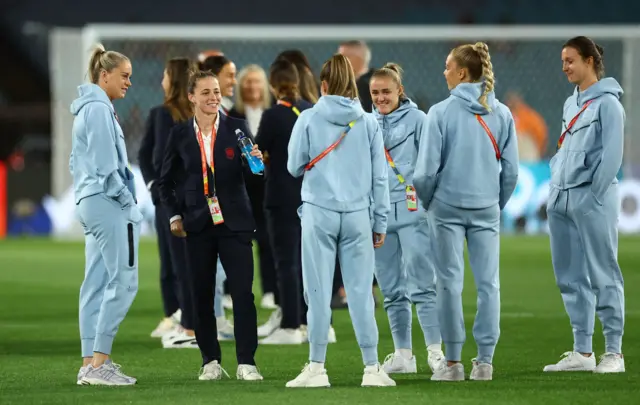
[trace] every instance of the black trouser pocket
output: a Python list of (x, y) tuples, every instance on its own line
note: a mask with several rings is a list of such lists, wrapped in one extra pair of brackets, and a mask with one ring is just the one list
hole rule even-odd
[(133, 226), (132, 222), (127, 224), (128, 242), (128, 251), (129, 249), (128, 263), (129, 267), (133, 267), (134, 265), (134, 241)]

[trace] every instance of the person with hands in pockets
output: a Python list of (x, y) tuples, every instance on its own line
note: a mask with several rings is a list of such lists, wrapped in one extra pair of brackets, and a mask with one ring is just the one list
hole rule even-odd
[(79, 317), (83, 365), (78, 374), (77, 385), (95, 385), (126, 386), (136, 384), (137, 380), (124, 374), (111, 359), (112, 345), (120, 325), (132, 305), (138, 290), (138, 249), (140, 225), (143, 217), (137, 205), (133, 175), (129, 168), (124, 136), (112, 103), (117, 99), (124, 98), (131, 83), (132, 67), (128, 58), (123, 54), (113, 51), (106, 51), (102, 45), (97, 45), (90, 58), (88, 73), (90, 82), (78, 87), (79, 97), (71, 104), (71, 111), (75, 117), (72, 132), (72, 149), (70, 159), (70, 170), (73, 180), (77, 216), (84, 229), (85, 241), (85, 277), (80, 290)]
[[(624, 281), (617, 259), (618, 241), (617, 223), (620, 211), (619, 191), (616, 177), (621, 167), (623, 157), (625, 112), (620, 100), (623, 90), (614, 78), (604, 78), (603, 49), (588, 37), (580, 36), (571, 39), (564, 44), (561, 53), (563, 68), (569, 82), (576, 86), (574, 92), (565, 102), (563, 113), (563, 131), (558, 142), (558, 151), (551, 161), (551, 181), (547, 208), (553, 269), (573, 331), (574, 344), (572, 351), (566, 352), (558, 363), (545, 366), (544, 372), (569, 371), (592, 371), (598, 373), (615, 373), (626, 372), (622, 350), (622, 339), (624, 328)], [(605, 341), (605, 351), (597, 367), (592, 345), (596, 312), (602, 324)]]
[(419, 198), (428, 210), (428, 225), (431, 230), (433, 256), (437, 279), (438, 316), (447, 364), (435, 372), (431, 379), (437, 381), (463, 381), (465, 377), (461, 356), (466, 337), (462, 301), (462, 293), (464, 278), (464, 243), (466, 239), (470, 263), (477, 289), (477, 310), (473, 331), (478, 350), (470, 376), (471, 380), (491, 380), (493, 373), (493, 357), (500, 333), (500, 293), (499, 270), (500, 215), (516, 186), (518, 174), (518, 152), (514, 121), (509, 109), (495, 99), (494, 88), (495, 79), (488, 47), (484, 42), (455, 47), (446, 58), (444, 75), (451, 95), (430, 109), (427, 115), (426, 131), (420, 139), (418, 157), (414, 174), (414, 184)]
[(370, 83), (370, 91), (373, 102), (373, 113), (382, 129), (388, 172), (391, 208), (385, 244), (376, 251), (376, 275), (384, 300), (384, 304), (389, 320), (395, 351), (386, 357), (383, 367), (387, 373), (417, 373), (416, 357), (412, 353), (412, 303), (416, 304), (418, 319), (426, 341), (429, 368), (433, 371), (439, 368), (444, 358), (441, 347), (441, 340), (436, 308), (435, 275), (431, 260), (427, 234), (419, 234), (417, 226), (422, 214), (419, 210), (413, 180), (413, 172), (416, 161), (420, 137), (426, 129), (426, 114), (418, 109), (416, 104), (406, 97), (402, 83), (402, 68), (394, 63), (388, 63), (380, 69), (373, 71)]
[[(374, 248), (383, 246), (389, 211), (389, 192), (382, 134), (374, 117), (364, 112), (360, 104), (353, 70), (347, 58), (341, 55), (335, 55), (324, 63), (320, 76), (322, 97), (315, 106), (302, 112), (294, 126), (288, 148), (287, 169), (293, 177), (303, 176), (301, 196), (302, 260), (303, 284), (308, 307), (308, 338), (310, 346), (309, 362), (295, 379), (287, 383), (286, 387), (329, 387), (330, 383), (324, 366), (331, 318), (331, 297), (336, 254), (339, 258), (348, 299), (348, 307), (365, 366), (362, 386), (396, 386), (378, 363), (378, 331), (375, 318), (375, 307), (371, 289), (373, 281), (375, 260)], [(373, 226), (368, 212), (373, 199)]]

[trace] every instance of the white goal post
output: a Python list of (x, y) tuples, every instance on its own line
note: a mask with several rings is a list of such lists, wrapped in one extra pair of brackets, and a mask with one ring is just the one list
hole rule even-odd
[(72, 118), (68, 107), (76, 95), (76, 86), (85, 81), (88, 56), (93, 46), (99, 42), (130, 57), (133, 64), (133, 86), (127, 97), (116, 105), (119, 114), (128, 124), (126, 130), (130, 159), (134, 159), (148, 109), (162, 102), (160, 83), (164, 62), (171, 57), (186, 56), (195, 58), (198, 52), (208, 49), (220, 49), (241, 68), (248, 63), (257, 63), (266, 69), (279, 51), (294, 48), (302, 49), (310, 60), (316, 74), (322, 62), (335, 51), (341, 41), (353, 39), (366, 40), (372, 50), (372, 66), (378, 66), (388, 61), (399, 62), (405, 69), (404, 81), (410, 95), (416, 95), (424, 109), (446, 97), (447, 93), (442, 74), (447, 53), (456, 43), (488, 41), (496, 75), (496, 93), (500, 99), (508, 91), (516, 90), (545, 117), (549, 130), (549, 143), (554, 145), (560, 133), (562, 103), (572, 90), (561, 70), (560, 55), (562, 43), (574, 36), (585, 35), (604, 45), (606, 73), (618, 79), (624, 90), (623, 103), (627, 112), (625, 158), (625, 175), (640, 167), (640, 115), (634, 114), (640, 107), (640, 78), (635, 71), (640, 65), (640, 26), (541, 26), (495, 25), (489, 26), (365, 25), (186, 25), (90, 24), (81, 29), (53, 29), (50, 38), (50, 58), (53, 132), (52, 185), (54, 197), (60, 198), (71, 185), (68, 164)]

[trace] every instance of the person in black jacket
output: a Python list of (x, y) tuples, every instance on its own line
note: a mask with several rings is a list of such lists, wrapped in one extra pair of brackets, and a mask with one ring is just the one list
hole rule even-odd
[(256, 140), (263, 152), (268, 153), (269, 159), (266, 168), (266, 178), (264, 202), (270, 239), (276, 263), (281, 319), (276, 329), (260, 342), (264, 344), (300, 344), (305, 341), (301, 325), (306, 324), (306, 306), (303, 299), (302, 288), (300, 247), (301, 233), (300, 219), (296, 211), (301, 204), (301, 191), (302, 179), (292, 177), (286, 168), (288, 157), (287, 148), (293, 127), (301, 111), (312, 107), (311, 102), (301, 99), (298, 85), (299, 75), (295, 65), (285, 60), (279, 60), (272, 64), (270, 70), (270, 84), (277, 101), (275, 105), (263, 113)]
[[(219, 256), (226, 275), (233, 301), (234, 329), (238, 367), (236, 377), (242, 380), (263, 380), (256, 367), (254, 358), (257, 347), (257, 316), (252, 289), (253, 279), (253, 263), (252, 242), (255, 224), (245, 186), (242, 153), (238, 145), (237, 131), (249, 132), (245, 122), (220, 114), (221, 93), (217, 78), (210, 72), (197, 71), (189, 78), (188, 97), (194, 105), (194, 117), (172, 128), (165, 151), (159, 183), (161, 201), (169, 213), (171, 230), (174, 235), (186, 238), (189, 280), (194, 307), (196, 340), (203, 358), (200, 380), (217, 380), (222, 378), (221, 355), (213, 309), (215, 282), (215, 264)], [(254, 145), (251, 155), (263, 159), (258, 147)]]
[[(264, 212), (264, 176), (248, 176), (245, 180), (256, 224), (256, 239), (259, 251), (260, 271), (260, 277), (263, 294), (260, 307), (267, 309), (277, 309), (278, 297), (276, 282), (276, 273), (272, 250), (269, 240)], [(245, 120), (250, 128), (252, 136), (256, 134), (260, 123), (261, 117), (265, 110), (271, 106), (270, 93), (265, 71), (259, 65), (247, 65), (239, 72), (236, 88), (236, 101), (233, 107), (228, 111), (228, 116)]]
[[(184, 240), (171, 235), (168, 221), (169, 215), (160, 202), (158, 191), (158, 183), (165, 147), (171, 130), (175, 124), (189, 119), (192, 115), (192, 106), (187, 97), (187, 86), (192, 62), (187, 58), (173, 58), (166, 63), (162, 84), (165, 94), (165, 100), (163, 104), (152, 109), (146, 123), (146, 130), (138, 154), (139, 165), (145, 182), (150, 192), (155, 209), (155, 221), (160, 259), (160, 274), (161, 294), (164, 307), (165, 317), (151, 335), (152, 337), (163, 338), (163, 346), (177, 348), (193, 346), (195, 342), (189, 289), (185, 279), (186, 263)], [(182, 328), (175, 328), (179, 322)]]

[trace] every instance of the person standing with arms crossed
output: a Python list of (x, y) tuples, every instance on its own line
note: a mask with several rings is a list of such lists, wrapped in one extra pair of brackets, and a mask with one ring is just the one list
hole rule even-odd
[(74, 116), (70, 170), (73, 180), (77, 216), (84, 230), (85, 238), (85, 276), (80, 292), (79, 319), (83, 365), (77, 376), (77, 385), (99, 385), (124, 386), (136, 384), (137, 380), (124, 374), (111, 359), (113, 341), (121, 324), (134, 300), (138, 290), (138, 249), (140, 225), (143, 217), (137, 205), (133, 175), (129, 168), (124, 136), (112, 103), (117, 99), (124, 98), (131, 84), (132, 67), (128, 58), (123, 54), (113, 51), (106, 51), (102, 45), (97, 45), (91, 56), (88, 69), (89, 83), (78, 87), (79, 97), (71, 104), (71, 111)]
[[(360, 104), (353, 70), (347, 58), (341, 55), (335, 55), (323, 64), (320, 76), (322, 97), (314, 107), (302, 112), (295, 124), (288, 147), (287, 169), (293, 177), (303, 177), (301, 196), (302, 258), (303, 284), (308, 307), (308, 337), (310, 345), (309, 363), (295, 379), (287, 383), (286, 387), (329, 387), (330, 383), (324, 366), (331, 318), (332, 279), (334, 274), (336, 254), (339, 256), (349, 303), (349, 310), (365, 366), (362, 386), (396, 386), (378, 363), (378, 331), (376, 323), (374, 301), (371, 292), (375, 262), (374, 247), (379, 248), (384, 242), (389, 211), (389, 192), (382, 134), (374, 116), (365, 113)], [(370, 218), (369, 207), (373, 204), (373, 218)]]
[(493, 89), (495, 80), (488, 47), (484, 42), (455, 47), (446, 59), (444, 75), (451, 94), (447, 99), (433, 106), (427, 114), (426, 132), (420, 140), (418, 156), (414, 174), (414, 183), (419, 199), (428, 211), (427, 220), (418, 226), (431, 228), (431, 242), (437, 278), (438, 315), (447, 364), (434, 372), (431, 381), (465, 381), (464, 367), (461, 361), (462, 349), (466, 338), (462, 300), (464, 276), (464, 243), (466, 238), (470, 264), (477, 289), (477, 310), (473, 331), (478, 350), (477, 357), (472, 360), (471, 380), (491, 380), (493, 372), (492, 360), (500, 333), (500, 293), (499, 270), (500, 214), (515, 189), (518, 176), (518, 153), (514, 120), (508, 108), (496, 100)]
[[(614, 78), (604, 78), (603, 49), (589, 38), (580, 35), (564, 43), (561, 54), (564, 72), (569, 82), (576, 86), (573, 94), (565, 102), (563, 112), (563, 131), (557, 144), (558, 150), (550, 162), (551, 172), (550, 192), (547, 207), (553, 269), (574, 334), (574, 351), (566, 352), (558, 363), (545, 366), (544, 372), (569, 371), (592, 371), (596, 373), (617, 373), (626, 372), (622, 350), (622, 339), (624, 328), (624, 281), (617, 257), (618, 243), (617, 223), (620, 211), (617, 176), (621, 166), (623, 156), (625, 111), (619, 100), (624, 91)], [(597, 367), (592, 345), (596, 312), (602, 324), (605, 341), (605, 351)]]
[[(252, 289), (254, 269), (253, 265), (252, 240), (255, 226), (245, 186), (242, 153), (238, 145), (238, 133), (249, 133), (246, 122), (220, 114), (221, 90), (215, 75), (210, 72), (197, 71), (191, 75), (188, 86), (189, 100), (194, 104), (194, 117), (173, 127), (168, 140), (159, 181), (160, 197), (170, 215), (171, 232), (177, 236), (186, 238), (187, 268), (194, 308), (195, 336), (203, 358), (200, 380), (220, 380), (225, 372), (221, 366), (221, 352), (213, 310), (214, 291), (216, 282), (215, 265), (219, 255), (225, 271), (234, 303), (233, 309), (235, 324), (236, 353), (238, 365), (236, 376), (238, 380), (263, 380), (255, 365), (255, 354), (257, 347), (257, 316)], [(262, 155), (256, 144), (250, 154), (261, 160)], [(178, 195), (174, 194), (177, 188), (185, 191)]]
[(417, 373), (416, 359), (412, 351), (412, 303), (416, 304), (418, 319), (424, 335), (428, 354), (427, 362), (432, 372), (440, 367), (444, 357), (441, 347), (441, 341), (436, 304), (435, 276), (428, 241), (426, 246), (416, 243), (419, 238), (417, 225), (420, 219), (413, 181), (413, 170), (415, 166), (420, 138), (426, 130), (426, 114), (418, 109), (416, 104), (406, 97), (402, 83), (402, 68), (394, 63), (388, 63), (380, 69), (373, 71), (370, 84), (370, 96), (373, 101), (373, 112), (382, 130), (388, 169), (391, 209), (385, 244), (376, 251), (376, 277), (384, 297), (384, 306), (388, 316), (395, 348), (395, 352), (387, 356), (383, 365), (386, 373)]

